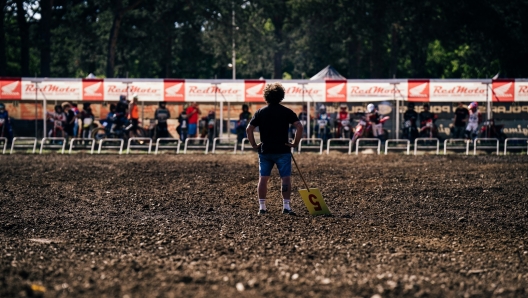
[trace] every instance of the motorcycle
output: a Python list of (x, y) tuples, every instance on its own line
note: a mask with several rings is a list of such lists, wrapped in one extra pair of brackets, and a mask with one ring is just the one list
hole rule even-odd
[(317, 137), (322, 139), (325, 144), (327, 140), (330, 132), (328, 125), (330, 118), (328, 114), (322, 114), (316, 121), (316, 133)]
[(93, 128), (91, 133), (91, 137), (97, 141), (104, 139), (111, 138), (124, 139), (126, 143), (126, 141), (131, 137), (146, 137), (147, 135), (146, 131), (141, 126), (139, 122), (138, 127), (134, 132), (131, 124), (127, 125), (125, 124), (116, 126), (112, 132), (112, 123), (106, 119), (101, 119), (103, 120), (99, 120), (100, 126)]
[(494, 138), (499, 139), (500, 142), (503, 142), (507, 137), (505, 133), (503, 131), (504, 125), (496, 125), (495, 123), (495, 119), (491, 119), (484, 121), (484, 122), (481, 128), (480, 138)]
[(351, 138), (351, 127), (350, 122), (348, 119), (344, 119), (342, 120), (338, 120), (338, 134), (340, 138), (344, 138), (349, 139)]
[(430, 138), (437, 138), (438, 136), (438, 132), (436, 127), (433, 121), (433, 119), (429, 119), (425, 121), (425, 125), (424, 125), (421, 127), (419, 132), (420, 136)]
[(5, 129), (6, 125), (5, 120), (4, 118), (0, 118), (0, 137), (5, 137), (6, 133), (6, 127)]
[[(356, 140), (360, 138), (374, 138), (374, 137), (386, 139), (388, 138), (388, 131), (382, 128), (383, 123), (385, 123), (389, 119), (389, 115), (384, 117), (379, 120), (381, 127), (375, 128), (372, 124), (367, 118), (366, 114), (361, 113), (359, 121), (354, 130), (354, 133), (352, 139), (352, 143), (355, 144)], [(374, 132), (374, 129), (378, 129), (382, 131)]]
[(411, 140), (409, 141), (414, 142), (414, 140), (418, 135), (418, 131), (416, 127), (412, 125), (412, 124), (411, 120), (408, 120), (404, 122), (403, 127), (403, 138), (406, 139)]

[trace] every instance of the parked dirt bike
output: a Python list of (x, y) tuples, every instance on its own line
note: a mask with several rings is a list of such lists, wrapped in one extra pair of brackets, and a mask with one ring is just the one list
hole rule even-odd
[(433, 119), (428, 119), (430, 120), (426, 120), (425, 125), (421, 127), (419, 132), (421, 137), (430, 138), (437, 138), (438, 136), (438, 132), (436, 126), (433, 121)]
[[(368, 120), (365, 114), (364, 114), (360, 117), (359, 121), (354, 130), (354, 134), (352, 138), (352, 142), (354, 146), (356, 141), (356, 140), (360, 138), (373, 138), (375, 137), (373, 131), (372, 123)], [(385, 129), (383, 129), (383, 134), (381, 138), (385, 140), (388, 139), (388, 131)], [(384, 117), (380, 119), (380, 124), (383, 124), (390, 118), (387, 116)]]
[(507, 137), (505, 133), (503, 131), (504, 125), (496, 125), (495, 123), (495, 119), (485, 120), (481, 128), (480, 138), (495, 138), (499, 139), (499, 141), (503, 142)]
[(410, 140), (412, 143), (418, 136), (418, 131), (416, 127), (411, 124), (413, 123), (409, 120), (408, 120), (404, 122), (404, 123), (402, 131), (403, 135), (403, 138), (406, 139)]
[(113, 133), (111, 130), (112, 125), (105, 119), (103, 119), (99, 121), (102, 126), (92, 129), (91, 137), (97, 141), (103, 139), (108, 138), (112, 138), (123, 139), (127, 142), (130, 137), (148, 137), (146, 132), (141, 126), (139, 122), (137, 130), (132, 130), (132, 125), (128, 124), (127, 126), (123, 125), (119, 125), (115, 127)]
[(325, 144), (329, 137), (330, 133), (330, 129), (328, 125), (330, 120), (329, 114), (319, 115), (319, 119), (315, 120), (316, 121), (315, 132), (317, 137), (322, 139)]
[(352, 129), (349, 120), (341, 120), (339, 119), (337, 120), (338, 124), (337, 129), (338, 127), (338, 137), (348, 139), (350, 139), (352, 134)]

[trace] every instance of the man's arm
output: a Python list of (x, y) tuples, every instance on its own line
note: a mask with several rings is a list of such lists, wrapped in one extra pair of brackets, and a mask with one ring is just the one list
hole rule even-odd
[(254, 131), (256, 127), (250, 124), (249, 124), (246, 129), (247, 136), (249, 141), (251, 145), (254, 149), (258, 149), (261, 145), (261, 143), (260, 142), (257, 146), (254, 135)]
[(293, 127), (294, 125), (296, 129), (294, 141), (293, 143), (287, 143), (286, 145), (290, 147), (297, 147), (303, 134), (303, 126), (301, 122), (299, 121), (297, 121), (293, 123)]

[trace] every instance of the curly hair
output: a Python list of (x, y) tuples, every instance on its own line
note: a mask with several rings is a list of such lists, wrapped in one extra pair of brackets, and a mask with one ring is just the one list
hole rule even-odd
[(279, 103), (284, 99), (285, 91), (284, 87), (279, 83), (277, 83), (267, 84), (264, 90), (264, 95), (265, 101), (269, 104), (275, 104)]

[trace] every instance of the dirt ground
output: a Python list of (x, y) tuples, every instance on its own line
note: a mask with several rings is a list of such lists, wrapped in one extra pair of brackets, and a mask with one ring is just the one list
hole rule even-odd
[[(528, 160), (526, 156), (371, 156), (352, 156), (336, 153), (329, 156), (304, 153), (296, 158), (311, 187), (319, 187), (333, 213), (332, 217), (310, 217), (297, 192), (293, 197), (293, 208), (299, 215), (295, 217), (281, 214), (280, 185), (277, 170), (273, 171), (268, 202), (269, 215), (259, 217), (256, 190), (258, 175), (257, 157), (253, 154), (235, 155), (90, 156), (86, 155), (0, 155), (0, 297), (44, 296), (53, 297), (294, 297), (302, 296), (381, 297), (405, 296), (416, 297), (528, 297)], [(304, 188), (294, 167), (294, 189)]]

